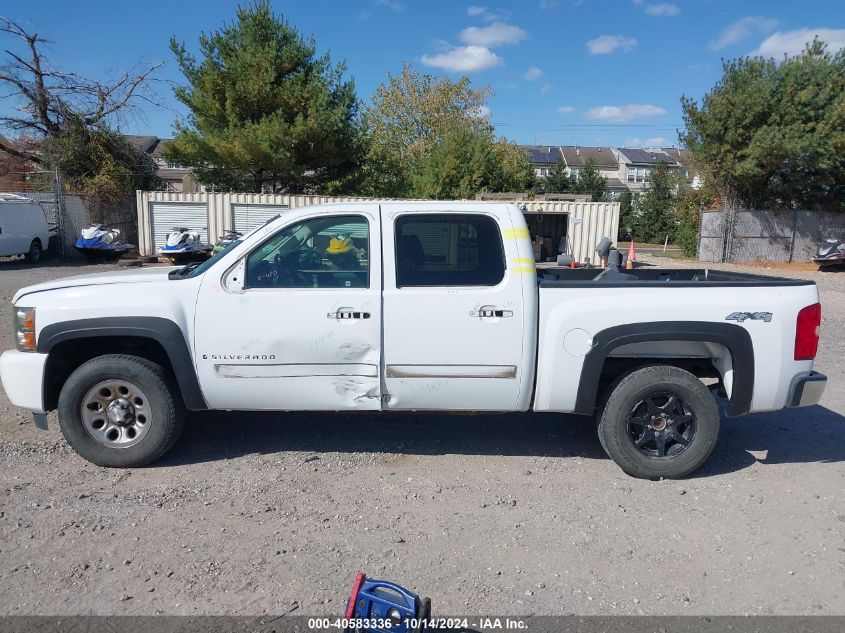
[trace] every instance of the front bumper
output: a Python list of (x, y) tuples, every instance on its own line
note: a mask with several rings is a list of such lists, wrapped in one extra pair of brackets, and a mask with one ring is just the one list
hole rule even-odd
[(48, 355), (31, 352), (23, 352), (15, 350), (11, 350), (3, 353), (0, 357), (0, 381), (10, 401), (14, 405), (38, 414), (44, 414), (43, 391), (44, 370)]
[(793, 379), (790, 388), (787, 406), (791, 408), (810, 406), (818, 404), (823, 394), (827, 381), (827, 377), (820, 373), (813, 371), (809, 371), (796, 375)]

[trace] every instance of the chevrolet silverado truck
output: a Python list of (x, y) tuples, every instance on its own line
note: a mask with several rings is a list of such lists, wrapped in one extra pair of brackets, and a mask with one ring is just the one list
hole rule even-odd
[(260, 227), (202, 264), (68, 277), (22, 289), (12, 299), (17, 346), (0, 357), (0, 376), (11, 403), (35, 413), (35, 424), (46, 429), (46, 413), (56, 409), (63, 436), (82, 457), (101, 466), (136, 467), (158, 460), (177, 440), (187, 411), (557, 412), (596, 416), (599, 440), (609, 456), (629, 475), (646, 478), (683, 477), (699, 467), (714, 450), (721, 422), (714, 391), (727, 398), (727, 416), (817, 404), (827, 379), (813, 370), (822, 315), (814, 282), (708, 270), (584, 269), (537, 273), (527, 223), (517, 206), (503, 203), (386, 201), (331, 204), (294, 209)]

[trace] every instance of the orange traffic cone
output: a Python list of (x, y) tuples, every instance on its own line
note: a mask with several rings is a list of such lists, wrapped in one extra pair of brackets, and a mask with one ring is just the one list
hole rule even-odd
[(574, 257), (572, 257), (570, 261), (570, 265), (569, 267), (570, 269), (574, 269), (577, 267), (575, 261)]
[(633, 262), (636, 261), (636, 256), (634, 243), (632, 239), (630, 243), (629, 253), (626, 264), (626, 269), (634, 269)]

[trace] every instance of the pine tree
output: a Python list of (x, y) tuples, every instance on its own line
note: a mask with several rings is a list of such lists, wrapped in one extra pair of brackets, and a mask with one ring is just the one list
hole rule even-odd
[(591, 157), (586, 162), (584, 167), (580, 171), (578, 178), (573, 183), (572, 190), (574, 193), (591, 195), (593, 201), (600, 201), (604, 200), (607, 192), (607, 179), (601, 175), (595, 162)]
[(548, 193), (569, 193), (572, 189), (572, 182), (566, 170), (566, 164), (561, 156), (553, 167), (552, 167), (544, 181), (544, 190)]
[(650, 179), (637, 203), (637, 213), (634, 225), (633, 236), (636, 240), (646, 242), (662, 243), (667, 235), (673, 234), (673, 220), (674, 198), (672, 194), (672, 177), (666, 162), (659, 161), (651, 171)]
[(169, 156), (183, 165), (192, 166), (198, 179), (205, 184), (251, 191), (300, 192), (319, 191), (352, 172), (360, 158), (361, 127), (354, 82), (343, 79), (344, 64), (332, 65), (328, 54), (317, 56), (315, 41), (306, 39), (292, 26), (272, 12), (269, 2), (262, 0), (250, 6), (237, 8), (236, 21), (200, 38), (201, 59), (196, 59), (183, 44), (171, 39), (171, 47), (187, 83), (176, 88), (175, 95), (190, 111), (188, 122), (177, 126), (177, 136), (169, 147)]

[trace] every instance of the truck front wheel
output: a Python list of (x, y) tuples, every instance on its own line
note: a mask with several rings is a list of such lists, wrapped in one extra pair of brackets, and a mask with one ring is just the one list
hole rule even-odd
[(641, 478), (680, 478), (693, 472), (706, 461), (716, 444), (720, 423), (719, 413), (714, 397), (695, 375), (673, 366), (650, 366), (628, 373), (613, 387), (600, 416), (598, 431), (600, 442), (609, 456), (629, 475)]
[(64, 436), (73, 449), (85, 459), (99, 466), (114, 467), (136, 467), (145, 465), (158, 459), (174, 444), (182, 430), (185, 414), (181, 400), (174, 390), (168, 377), (160, 366), (144, 358), (129, 355), (115, 354), (95, 357), (79, 366), (66, 381), (60, 393), (58, 404), (59, 423)]

